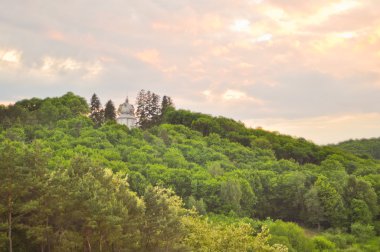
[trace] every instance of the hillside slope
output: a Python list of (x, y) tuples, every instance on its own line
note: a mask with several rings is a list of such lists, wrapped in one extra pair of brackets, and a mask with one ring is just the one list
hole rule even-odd
[(380, 159), (380, 138), (373, 138), (369, 139), (351, 140), (350, 140), (342, 142), (336, 145), (335, 146), (341, 149), (355, 154), (360, 156), (364, 158), (369, 158)]
[[(181, 110), (170, 110), (164, 116), (163, 122), (144, 130), (127, 128), (109, 121), (98, 127), (87, 117), (88, 107), (83, 99), (70, 93), (58, 98), (24, 100), (13, 106), (0, 108), (1, 127), (0, 132), (2, 185), (13, 185), (1, 187), (2, 193), (10, 193), (9, 188), (21, 188), (22, 184), (38, 185), (34, 195), (20, 194), (16, 216), (24, 216), (23, 211), (28, 213), (26, 219), (19, 217), (15, 230), (21, 247), (23, 237), (29, 237), (28, 243), (39, 238), (38, 246), (46, 246), (48, 240), (63, 246), (70, 246), (58, 242), (63, 231), (67, 242), (73, 237), (80, 236), (72, 249), (87, 242), (99, 246), (125, 246), (117, 241), (129, 242), (131, 251), (145, 251), (141, 244), (149, 248), (171, 246), (174, 251), (186, 247), (198, 252), (216, 245), (209, 240), (203, 245), (194, 242), (205, 239), (217, 224), (218, 236), (228, 237), (226, 225), (234, 225), (241, 234), (236, 236), (243, 248), (229, 251), (249, 251), (251, 244), (256, 244), (249, 227), (258, 230), (268, 225), (273, 238), (266, 238), (270, 245), (283, 244), (291, 251), (319, 251), (325, 249), (344, 249), (354, 246), (368, 246), (377, 248), (379, 230), (380, 162), (373, 159), (364, 159), (334, 147), (322, 147), (307, 141), (259, 129), (251, 129), (234, 120)], [(330, 229), (331, 231), (313, 239), (307, 238), (297, 225), (280, 221), (271, 221), (277, 219), (294, 222), (319, 231)], [(193, 219), (183, 219), (187, 214), (181, 203), (182, 199), (186, 208), (196, 210), (200, 215), (208, 216), (210, 223), (198, 216)], [(6, 227), (8, 203), (4, 198), (1, 202), (1, 219)], [(33, 172), (30, 176), (36, 181), (24, 180), (23, 172), (33, 171), (38, 168), (47, 180), (40, 180), (41, 176)], [(140, 220), (132, 227), (122, 224), (125, 217)], [(144, 226), (149, 218), (161, 218), (152, 227)], [(23, 167), (30, 167), (24, 171), (13, 175), (6, 170), (11, 166), (18, 172)], [(179, 227), (183, 227), (186, 231), (171, 236)], [(106, 234), (99, 233), (103, 226), (109, 228)], [(62, 207), (67, 207), (75, 212), (62, 212)], [(161, 188), (170, 188), (178, 197)], [(123, 196), (126, 205), (118, 204)], [(120, 193), (123, 187), (127, 189), (126, 194)], [(49, 224), (44, 224), (45, 217), (49, 219)], [(158, 228), (152, 234), (149, 228)], [(184, 245), (181, 240), (189, 242)]]

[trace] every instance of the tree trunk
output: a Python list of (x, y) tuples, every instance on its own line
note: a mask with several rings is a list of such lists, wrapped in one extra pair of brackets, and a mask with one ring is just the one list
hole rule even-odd
[(99, 252), (102, 252), (102, 235), (100, 235), (99, 244)]
[(8, 230), (9, 248), (9, 252), (13, 252), (12, 235), (12, 193), (10, 193), (8, 197)]
[[(9, 252), (13, 252), (12, 235), (12, 209), (9, 209), (8, 214), (8, 232), (9, 248)], [(9, 201), (8, 204), (10, 202), (10, 198), (12, 197), (9, 197), (8, 200)]]
[(88, 237), (86, 237), (87, 244), (88, 250), (90, 252), (92, 251), (90, 242), (89, 241)]

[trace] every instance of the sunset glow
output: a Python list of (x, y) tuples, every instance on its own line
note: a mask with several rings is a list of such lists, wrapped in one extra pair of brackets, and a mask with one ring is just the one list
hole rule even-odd
[[(22, 98), (57, 96), (71, 90), (87, 98), (96, 91), (104, 101), (111, 99), (118, 103), (124, 100), (127, 94), (133, 98), (140, 89), (150, 89), (158, 93), (170, 95), (178, 107), (241, 120), (253, 127), (262, 126), (271, 130), (302, 136), (318, 143), (328, 143), (336, 131), (340, 134), (333, 141), (359, 137), (380, 136), (379, 112), (380, 80), (380, 3), (374, 0), (292, 1), (268, 0), (210, 1), (96, 1), (91, 2), (90, 9), (87, 1), (73, 1), (65, 4), (53, 1), (26, 2), (8, 1), (1, 3), (0, 40), (0, 101), (15, 101)], [(335, 118), (346, 118), (343, 123)], [(343, 124), (355, 125), (350, 127)]]

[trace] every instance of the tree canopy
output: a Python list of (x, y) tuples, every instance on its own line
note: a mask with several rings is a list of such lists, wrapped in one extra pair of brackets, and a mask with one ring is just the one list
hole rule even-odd
[(379, 247), (380, 220), (379, 211), (380, 179), (380, 161), (371, 158), (359, 156), (332, 146), (319, 146), (309, 141), (259, 129), (246, 128), (242, 123), (230, 119), (175, 109), (171, 105), (158, 121), (146, 128), (129, 129), (112, 121), (100, 124), (91, 117), (89, 106), (83, 98), (70, 93), (61, 97), (25, 100), (0, 108), (0, 220), (0, 251), (59, 251), (295, 251), (341, 251), (352, 249), (375, 252)]

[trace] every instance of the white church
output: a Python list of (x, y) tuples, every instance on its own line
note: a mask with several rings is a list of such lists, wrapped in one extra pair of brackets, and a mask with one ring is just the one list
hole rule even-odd
[(137, 120), (135, 114), (134, 106), (131, 104), (129, 104), (129, 102), (128, 97), (127, 97), (125, 102), (121, 104), (120, 105), (118, 109), (117, 114), (116, 120), (118, 124), (126, 125), (129, 129), (137, 127)]

